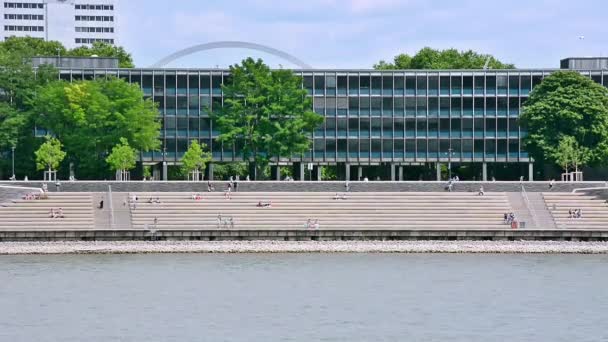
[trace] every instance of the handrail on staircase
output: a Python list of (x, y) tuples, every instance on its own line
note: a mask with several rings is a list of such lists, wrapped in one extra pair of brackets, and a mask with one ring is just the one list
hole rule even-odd
[(534, 209), (531, 204), (526, 191), (523, 183), (521, 185), (522, 195), (524, 199), (524, 201), (528, 209), (531, 214), (533, 225), (535, 228), (539, 228), (538, 226), (538, 222), (536, 217), (536, 213)]
[(114, 226), (114, 210), (113, 205), (112, 192), (111, 185), (108, 185), (108, 194), (109, 212), (110, 218), (109, 222), (111, 230)]

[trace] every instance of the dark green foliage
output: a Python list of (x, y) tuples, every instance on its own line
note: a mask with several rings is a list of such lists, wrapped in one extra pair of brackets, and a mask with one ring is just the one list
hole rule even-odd
[(311, 110), (311, 101), (301, 86), (302, 80), (289, 70), (272, 70), (260, 60), (248, 58), (239, 65), (230, 66), (231, 81), (223, 85), (224, 97), (224, 108), (214, 111), (213, 115), (220, 129), (219, 141), (225, 144), (235, 144), (244, 160), (252, 161), (255, 165), (253, 177), (268, 165), (271, 159), (279, 157), (288, 157), (300, 154), (309, 149), (311, 132), (323, 122), (323, 118)]
[(565, 164), (560, 156), (564, 151), (558, 149), (560, 142), (567, 141), (569, 136), (575, 139), (568, 145), (579, 146), (588, 154), (583, 160), (594, 166), (605, 165), (608, 157), (608, 89), (594, 82), (590, 79), (574, 71), (558, 71), (543, 80), (541, 84), (535, 87), (523, 109), (521, 120), (521, 126), (528, 130), (528, 135), (525, 139), (526, 148), (536, 160), (543, 160), (553, 162), (560, 160), (559, 164)]
[(74, 56), (89, 57), (93, 55), (101, 57), (115, 57), (119, 58), (119, 67), (124, 68), (133, 68), (134, 64), (131, 55), (127, 52), (121, 47), (102, 42), (94, 42), (91, 47), (86, 46), (82, 46), (71, 50), (67, 52), (67, 56)]
[(465, 51), (459, 51), (455, 49), (438, 50), (426, 47), (419, 51), (416, 55), (412, 56), (405, 54), (400, 54), (394, 57), (393, 63), (381, 61), (373, 67), (376, 69), (383, 70), (412, 69), (482, 69), (489, 57), (488, 67), (492, 69), (515, 69), (514, 65), (502, 63), (491, 55), (477, 53), (471, 50)]
[(158, 112), (154, 103), (149, 99), (144, 100), (142, 91), (137, 85), (129, 84), (120, 79), (111, 78), (107, 80), (101, 79), (69, 83), (62, 81), (52, 82), (39, 90), (36, 100), (37, 113), (41, 113), (36, 118), (38, 126), (48, 129), (63, 142), (69, 157), (75, 163), (79, 179), (103, 178), (108, 175), (108, 168), (105, 159), (115, 145), (123, 138), (136, 150), (147, 151), (156, 149), (160, 146), (159, 135), (160, 125), (157, 118)]

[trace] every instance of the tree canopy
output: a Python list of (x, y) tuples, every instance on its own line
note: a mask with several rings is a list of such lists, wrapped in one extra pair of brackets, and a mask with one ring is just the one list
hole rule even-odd
[(39, 170), (45, 170), (45, 169), (49, 171), (56, 170), (67, 154), (61, 149), (62, 145), (60, 141), (47, 135), (46, 142), (41, 145), (39, 149), (35, 152), (37, 168)]
[[(608, 157), (608, 89), (594, 82), (589, 78), (573, 71), (557, 71), (547, 77), (532, 91), (528, 100), (524, 105), (521, 120), (522, 127), (528, 131), (528, 135), (525, 139), (526, 148), (536, 160), (543, 160), (560, 164), (564, 166), (572, 163), (573, 158), (578, 160), (578, 165), (587, 161), (594, 166), (605, 165)], [(567, 150), (572, 149), (580, 150), (583, 154), (574, 158)]]
[(133, 147), (140, 151), (156, 150), (160, 145), (158, 138), (160, 134), (160, 126), (156, 104), (149, 99), (144, 99), (143, 93), (137, 85), (130, 84), (121, 79), (110, 78), (68, 83), (60, 80), (50, 83), (39, 90), (36, 100), (36, 112), (40, 113), (36, 118), (38, 126), (49, 130), (63, 142), (69, 155), (77, 165), (79, 172), (85, 177), (102, 178), (106, 169), (105, 157), (114, 145), (123, 138)]
[(133, 68), (134, 64), (131, 55), (122, 47), (113, 45), (108, 43), (98, 41), (93, 43), (91, 47), (85, 46), (78, 47), (68, 51), (66, 56), (72, 56), (89, 57), (95, 55), (101, 57), (117, 57), (119, 60), (119, 68)]
[(289, 70), (272, 70), (259, 59), (247, 58), (239, 65), (230, 66), (231, 80), (223, 85), (224, 105), (220, 110), (214, 110), (213, 115), (217, 122), (220, 132), (218, 140), (228, 145), (235, 145), (238, 152), (244, 160), (253, 162), (253, 177), (259, 174), (260, 168), (265, 168), (272, 158), (289, 157), (306, 152), (310, 147), (311, 132), (323, 122), (323, 117), (313, 112), (310, 98), (306, 97), (306, 90), (302, 89), (302, 79)]
[(492, 69), (512, 69), (516, 67), (512, 64), (504, 63), (492, 56), (487, 54), (480, 54), (471, 50), (461, 51), (454, 49), (439, 50), (425, 47), (413, 56), (406, 54), (400, 54), (394, 57), (393, 62), (387, 62), (383, 60), (374, 65), (374, 69), (385, 70), (412, 69), (482, 69), (489, 58), (488, 67)]
[(0, 42), (0, 55), (8, 53), (14, 56), (19, 56), (22, 60), (36, 56), (52, 56), (73, 57), (90, 57), (94, 55), (101, 57), (118, 57), (120, 68), (133, 68), (134, 64), (131, 55), (122, 47), (103, 42), (95, 42), (90, 46), (82, 46), (72, 49), (68, 49), (61, 43), (57, 41), (47, 41), (31, 37), (7, 37), (5, 41)]
[(113, 147), (111, 153), (106, 159), (106, 161), (112, 170), (116, 171), (121, 170), (129, 170), (135, 167), (136, 163), (137, 157), (136, 151), (131, 147), (126, 139), (121, 137), (120, 142)]
[(212, 156), (209, 151), (205, 151), (207, 145), (203, 144), (200, 144), (195, 140), (190, 143), (189, 149), (185, 153), (182, 158), (182, 167), (186, 174), (193, 171), (200, 172), (204, 171), (206, 164), (212, 160)]
[[(35, 56), (84, 56), (88, 53), (100, 56), (119, 56), (121, 66), (127, 67), (133, 63), (131, 59), (122, 48), (108, 48), (101, 44), (96, 44), (88, 52), (83, 49), (68, 50), (60, 43), (56, 41), (46, 41), (30, 37), (9, 37), (5, 40), (0, 42), (0, 152), (7, 151), (12, 147), (16, 146), (16, 171), (22, 175), (35, 172), (36, 168), (35, 161), (32, 157), (41, 140), (34, 138), (35, 120), (39, 119), (39, 113), (35, 108), (40, 88), (58, 79), (58, 72), (54, 67), (47, 65), (39, 66), (35, 73), (28, 58)], [(5, 159), (0, 159), (0, 178), (9, 165)]]
[(580, 146), (574, 137), (570, 136), (562, 136), (552, 156), (557, 164), (559, 165), (567, 172), (572, 169), (576, 171), (588, 161), (590, 156), (590, 153), (588, 148)]

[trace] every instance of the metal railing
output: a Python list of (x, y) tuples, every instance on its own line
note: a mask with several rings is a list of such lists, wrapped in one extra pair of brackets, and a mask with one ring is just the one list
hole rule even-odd
[(521, 184), (521, 190), (523, 199), (524, 197), (524, 202), (527, 208), (531, 215), (533, 226), (536, 228), (540, 228), (538, 225), (538, 221), (536, 215), (536, 213), (530, 201), (526, 191), (525, 188), (524, 184)]

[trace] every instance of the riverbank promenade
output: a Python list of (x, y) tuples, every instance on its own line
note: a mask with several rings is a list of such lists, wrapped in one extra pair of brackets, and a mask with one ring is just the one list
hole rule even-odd
[(44, 193), (42, 184), (34, 183), (11, 182), (0, 184), (0, 241), (90, 240), (483, 240), (563, 240), (608, 241), (608, 206), (606, 202), (608, 191), (601, 183), (557, 183), (551, 187), (545, 182), (466, 182), (456, 183), (449, 192), (441, 182), (239, 182), (228, 191), (228, 182), (214, 182), (209, 189), (208, 183), (167, 182), (67, 182), (58, 185), (48, 184)]

